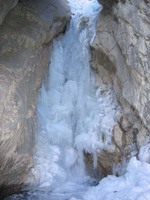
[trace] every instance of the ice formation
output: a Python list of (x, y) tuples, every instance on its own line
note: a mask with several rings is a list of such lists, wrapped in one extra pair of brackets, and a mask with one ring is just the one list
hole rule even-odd
[[(95, 34), (96, 19), (98, 15), (100, 8), (97, 0), (68, 0), (72, 10), (72, 18), (69, 29), (66, 33), (55, 40), (53, 44), (53, 49), (51, 57), (51, 62), (48, 75), (41, 88), (37, 108), (39, 126), (36, 141), (35, 168), (31, 171), (37, 180), (36, 188), (44, 190), (44, 192), (36, 191), (29, 192), (24, 198), (30, 200), (34, 199), (69, 200), (144, 200), (150, 200), (150, 164), (146, 163), (150, 161), (149, 150), (149, 145), (141, 148), (139, 156), (141, 162), (134, 157), (129, 161), (126, 174), (119, 177), (113, 176), (109, 176), (101, 180), (98, 186), (91, 186), (93, 180), (86, 176), (84, 168), (83, 151), (93, 154), (94, 162), (94, 167), (96, 167), (97, 157), (97, 153), (103, 148), (108, 148), (111, 143), (111, 130), (115, 123), (115, 118), (118, 107), (113, 91), (110, 85), (102, 84), (97, 88), (95, 86), (94, 76), (90, 68), (90, 59), (89, 46)], [(24, 199), (23, 194), (13, 199)]]
[[(100, 10), (100, 6), (96, 0), (88, 1), (89, 0), (73, 1), (69, 1), (73, 13), (69, 28), (65, 35), (56, 39), (53, 44), (53, 51), (51, 57), (51, 63), (49, 68), (49, 72), (46, 83), (43, 83), (39, 96), (39, 100), (37, 108), (39, 124), (40, 124), (37, 137), (36, 153), (35, 157), (36, 165), (36, 173), (39, 172), (38, 181), (38, 185), (41, 187), (49, 187), (53, 188), (57, 187), (57, 184), (64, 183), (71, 180), (72, 177), (77, 179), (81, 177), (86, 177), (84, 167), (84, 163), (83, 152), (87, 152), (92, 154), (94, 159), (94, 167), (96, 167), (97, 159), (97, 151), (111, 144), (111, 130), (115, 122), (116, 109), (117, 105), (111, 86), (101, 84), (97, 90), (95, 86), (94, 75), (90, 68), (90, 58), (89, 45), (95, 33), (96, 18)], [(105, 140), (101, 139), (105, 134)]]
[(101, 180), (98, 186), (92, 187), (85, 193), (83, 199), (86, 200), (114, 200), (149, 200), (150, 198), (150, 164), (146, 163), (147, 162), (142, 162), (136, 159), (136, 157), (132, 157), (128, 165), (126, 174), (122, 176), (118, 177), (114, 176), (109, 176)]

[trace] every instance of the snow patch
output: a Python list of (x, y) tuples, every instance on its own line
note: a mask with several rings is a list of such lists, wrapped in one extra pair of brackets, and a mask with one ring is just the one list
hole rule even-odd
[(84, 196), (84, 200), (112, 200), (149, 200), (150, 198), (150, 164), (146, 163), (147, 162), (142, 162), (136, 159), (136, 157), (132, 157), (130, 161), (127, 168), (126, 173), (125, 175), (119, 177), (113, 176), (109, 176), (101, 180), (98, 186), (90, 188)]

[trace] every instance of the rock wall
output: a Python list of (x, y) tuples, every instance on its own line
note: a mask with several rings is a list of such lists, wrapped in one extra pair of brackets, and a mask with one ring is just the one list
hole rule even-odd
[(0, 0), (0, 25), (1, 25), (5, 17), (8, 13), (18, 2), (18, 0), (6, 0), (8, 1), (4, 0)]
[(28, 173), (33, 164), (32, 156), (34, 148), (34, 142), (35, 122), (34, 118), (37, 93), (44, 75), (48, 66), (51, 46), (50, 44), (51, 40), (64, 30), (70, 18), (70, 12), (64, 0), (19, 0), (21, 1), (12, 0), (6, 1), (0, 0), (0, 81), (0, 97), (1, 101), (0, 108), (0, 182), (0, 192), (7, 186), (20, 185), (25, 182)]
[(113, 144), (113, 148), (110, 150), (103, 150), (99, 155), (100, 166), (101, 170), (105, 172), (104, 174), (112, 173), (113, 169), (113, 165), (122, 167), (124, 157), (127, 161), (131, 156), (134, 150), (136, 150), (138, 156), (138, 151), (140, 147), (150, 141), (149, 137), (150, 123), (150, 102), (149, 98), (150, 94), (150, 23), (150, 0), (98, 0), (103, 5), (103, 9), (98, 19), (96, 36), (91, 46), (92, 54), (92, 64), (99, 77), (99, 80), (107, 84), (112, 84), (118, 100), (121, 106), (117, 120), (117, 123), (112, 132), (113, 136), (112, 140)]

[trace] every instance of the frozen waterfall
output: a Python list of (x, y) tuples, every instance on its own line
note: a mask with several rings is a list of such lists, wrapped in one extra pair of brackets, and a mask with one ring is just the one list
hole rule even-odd
[[(39, 95), (37, 107), (38, 125), (38, 129), (36, 135), (36, 146), (34, 159), (35, 161), (35, 166), (32, 170), (32, 174), (34, 178), (35, 188), (33, 191), (27, 193), (26, 199), (30, 200), (34, 198), (39, 199), (64, 200), (68, 199), (73, 200), (82, 199), (82, 196), (93, 183), (93, 179), (86, 174), (84, 163), (84, 152), (90, 153), (93, 157), (93, 169), (97, 164), (97, 152), (111, 144), (111, 129), (115, 121), (116, 109), (115, 98), (110, 86), (101, 84), (100, 86), (96, 85), (95, 77), (90, 65), (90, 43), (93, 39), (95, 35), (96, 20), (101, 8), (96, 0), (69, 0), (72, 13), (72, 18), (69, 27), (65, 34), (58, 37), (53, 43), (53, 49), (51, 55), (49, 69), (48, 73), (43, 82)], [(105, 132), (105, 141), (102, 139)]]
[(69, 27), (65, 34), (58, 37), (53, 43), (53, 49), (50, 60), (49, 70), (39, 93), (37, 108), (38, 124), (38, 129), (36, 134), (35, 165), (32, 171), (30, 179), (34, 178), (35, 188), (30, 188), (30, 191), (17, 195), (12, 196), (7, 200), (31, 200), (35, 199), (40, 200), (125, 200), (150, 200), (150, 165), (144, 161), (149, 160), (150, 148), (150, 144), (142, 148), (139, 155), (140, 161), (133, 157), (130, 161), (126, 170), (126, 174), (122, 176), (118, 177), (112, 175), (102, 179), (97, 186), (93, 187), (94, 183), (92, 178), (87, 175), (84, 163), (84, 152), (90, 153), (93, 157), (93, 169), (97, 164), (97, 154), (101, 149), (111, 147), (111, 129), (114, 125), (118, 105), (111, 86), (104, 84), (97, 85), (95, 79), (94, 74), (90, 67), (90, 43), (93, 39), (95, 34), (96, 19), (101, 8), (96, 0), (69, 0), (72, 13), (72, 18)]
[(36, 154), (35, 156), (36, 168), (35, 172), (38, 180), (39, 187), (46, 187), (55, 188), (59, 185), (71, 180), (78, 181), (82, 176), (82, 181), (86, 178), (84, 166), (83, 154), (83, 150), (93, 153), (100, 145), (97, 141), (98, 117), (98, 98), (96, 95), (96, 90), (94, 81), (94, 77), (90, 68), (90, 59), (89, 46), (90, 42), (93, 37), (96, 23), (96, 18), (100, 8), (99, 4), (95, 1), (81, 0), (83, 1), (75, 1), (70, 3), (72, 10), (72, 17), (68, 31), (53, 42), (53, 50), (51, 56), (48, 76), (42, 86), (39, 96), (39, 101), (37, 107), (39, 125), (38, 134), (36, 140)]
[[(53, 50), (51, 56), (48, 75), (45, 80), (40, 91), (37, 109), (39, 126), (36, 141), (36, 150), (35, 161), (36, 165), (33, 171), (37, 180), (37, 184), (39, 188), (47, 188), (52, 191), (51, 198), (64, 199), (57, 196), (59, 194), (70, 193), (63, 198), (68, 198), (71, 192), (72, 196), (75, 192), (79, 198), (81, 197), (80, 193), (85, 192), (91, 183), (92, 179), (87, 176), (84, 164), (84, 157), (83, 153), (87, 152), (93, 155), (93, 168), (96, 167), (97, 161), (97, 152), (105, 146), (110, 145), (111, 141), (111, 128), (114, 123), (114, 118), (116, 111), (114, 108), (115, 104), (111, 104), (114, 98), (111, 88), (105, 85), (101, 85), (98, 89), (95, 85), (95, 78), (90, 66), (90, 44), (95, 34), (96, 19), (100, 10), (100, 6), (96, 0), (87, 0), (73, 1), (69, 0), (69, 4), (72, 9), (72, 18), (68, 29), (65, 34), (57, 38), (53, 43)], [(102, 90), (108, 91), (103, 95), (99, 95)], [(105, 142), (102, 138), (105, 132)]]

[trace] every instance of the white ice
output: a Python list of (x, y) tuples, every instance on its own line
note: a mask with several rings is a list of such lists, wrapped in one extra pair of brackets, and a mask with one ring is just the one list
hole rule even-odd
[(146, 161), (140, 161), (133, 157), (130, 161), (128, 165), (126, 174), (122, 176), (118, 177), (114, 176), (109, 176), (101, 180), (98, 186), (92, 187), (84, 194), (84, 200), (135, 200), (149, 200), (150, 198), (150, 164), (145, 162)]
[[(90, 68), (90, 58), (89, 45), (95, 34), (96, 19), (100, 10), (100, 6), (96, 0), (81, 0), (72, 1), (70, 0), (69, 3), (71, 7), (72, 17), (68, 31), (53, 42), (53, 50), (51, 55), (48, 75), (41, 88), (37, 108), (37, 112), (39, 125), (36, 140), (35, 168), (32, 170), (39, 188), (47, 187), (55, 193), (56, 193), (56, 188), (59, 188), (59, 192), (67, 188), (64, 186), (73, 181), (70, 185), (75, 185), (77, 184), (83, 186), (81, 183), (88, 179), (85, 172), (84, 160), (83, 155), (83, 151), (86, 151), (96, 155), (94, 152), (103, 145), (101, 145), (100, 135), (103, 130), (100, 130), (99, 124), (102, 120), (106, 122), (104, 126), (108, 123), (108, 119), (104, 119), (105, 106), (104, 101), (108, 101), (109, 105), (113, 99), (113, 95), (106, 94), (109, 91), (106, 91), (105, 96), (109, 99), (102, 100), (102, 96), (100, 94), (100, 87), (97, 92), (94, 81), (94, 76)], [(106, 134), (106, 142), (111, 140), (111, 125), (107, 127)], [(115, 112), (110, 116), (112, 119), (112, 124), (114, 123), (114, 119), (113, 119)], [(103, 108), (99, 109), (102, 102), (103, 102)], [(111, 106), (111, 111), (114, 106)]]

